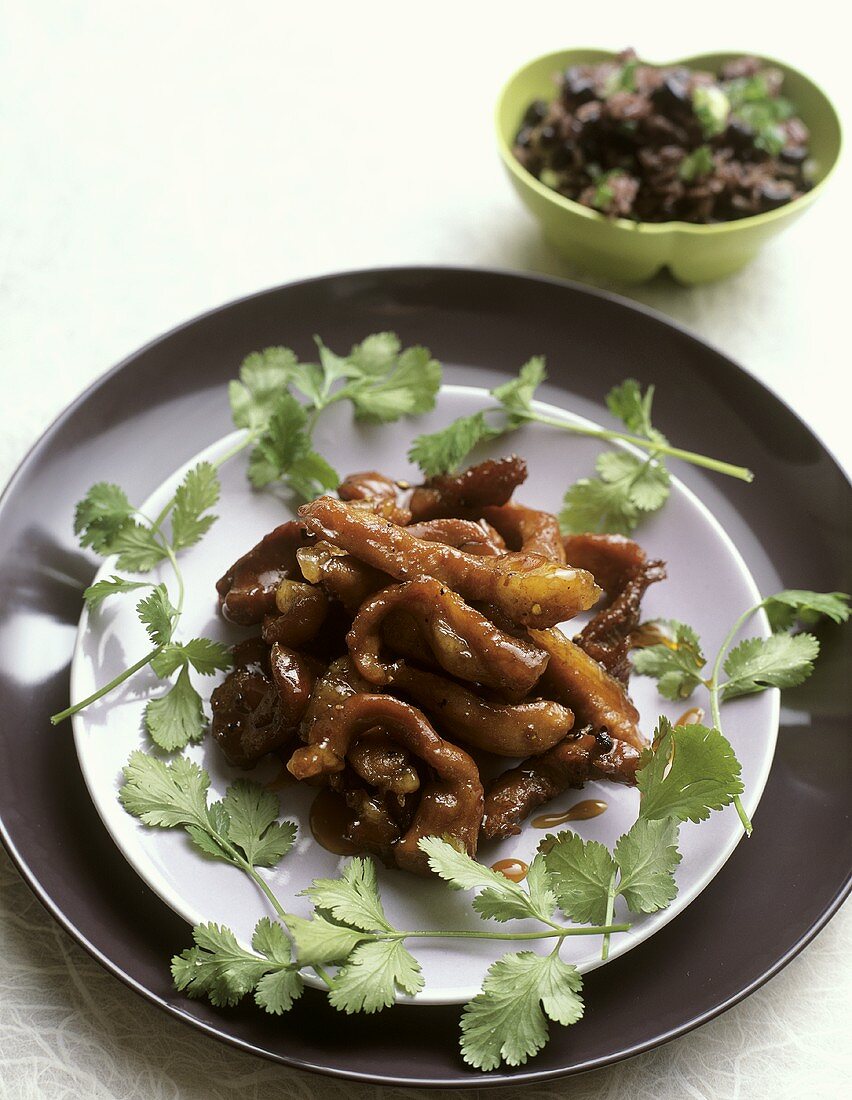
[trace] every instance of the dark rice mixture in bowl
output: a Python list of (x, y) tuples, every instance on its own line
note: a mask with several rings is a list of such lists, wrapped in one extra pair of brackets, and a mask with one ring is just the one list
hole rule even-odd
[(782, 95), (783, 73), (753, 57), (742, 57), (725, 64), (718, 73), (691, 70), (683, 66), (657, 67), (640, 63), (631, 49), (611, 61), (572, 67), (557, 77), (558, 95), (551, 104), (539, 99), (529, 105), (515, 140), (513, 154), (532, 175), (562, 195), (610, 216), (648, 222), (718, 223), (740, 219), (782, 206), (809, 191), (809, 132), (792, 103)]

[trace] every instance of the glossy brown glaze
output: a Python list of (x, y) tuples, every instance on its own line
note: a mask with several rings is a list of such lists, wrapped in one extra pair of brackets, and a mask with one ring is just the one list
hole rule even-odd
[(539, 511), (511, 501), (503, 505), (488, 506), (483, 509), (483, 517), (497, 529), (511, 550), (538, 554), (562, 564), (567, 561), (557, 518), (551, 512)]
[(647, 743), (638, 726), (639, 714), (622, 685), (580, 647), (565, 636), (560, 630), (553, 629), (545, 631), (531, 630), (531, 636), (549, 652), (551, 658), (541, 684), (543, 692), (574, 711), (578, 724), (591, 726), (595, 730), (606, 730), (612, 737), (641, 749)]
[(430, 478), (420, 486), (414, 488), (409, 503), (414, 522), (449, 516), (465, 515), (469, 511), (480, 513), (485, 506), (504, 504), (509, 500), (514, 490), (526, 480), (527, 470), (525, 461), (516, 455), (493, 460), (487, 460), (469, 468), (457, 475), (443, 475)]
[(316, 638), (326, 621), (329, 609), (328, 599), (323, 590), (316, 586), (285, 578), (277, 586), (275, 600), (277, 613), (264, 619), (262, 635), (267, 644), (277, 643), (296, 648), (306, 645)]
[(626, 686), (631, 672), (629, 653), (632, 646), (632, 636), (639, 624), (642, 599), (649, 585), (664, 580), (666, 576), (664, 563), (660, 561), (646, 561), (625, 576), (623, 584), (618, 590), (609, 606), (597, 613), (575, 639), (576, 643), (614, 677)]
[(337, 491), (341, 500), (362, 502), (371, 506), (377, 514), (398, 524), (405, 525), (411, 521), (411, 513), (405, 502), (407, 494), (399, 484), (390, 478), (376, 471), (367, 471), (348, 475), (340, 484)]
[(279, 584), (284, 578), (298, 576), (296, 550), (306, 542), (303, 530), (299, 521), (287, 521), (268, 534), (246, 554), (237, 560), (216, 584), (221, 613), (230, 621), (242, 625), (254, 625), (262, 622), (265, 616), (276, 613), (275, 596)]
[(327, 787), (323, 787), (317, 793), (311, 805), (309, 817), (309, 826), (314, 839), (326, 850), (342, 856), (356, 855), (359, 849), (347, 836), (354, 815), (348, 806), (344, 795)]
[(646, 554), (639, 544), (623, 535), (604, 533), (584, 533), (564, 536), (563, 543), (566, 562), (589, 571), (604, 590), (608, 600), (613, 599), (636, 570), (646, 562)]
[(366, 598), (389, 583), (391, 578), (386, 574), (360, 561), (324, 540), (320, 540), (298, 551), (297, 557), (302, 576), (312, 585), (319, 585), (330, 596), (339, 601), (347, 612), (354, 614)]
[(518, 883), (525, 879), (529, 870), (529, 866), (525, 861), (515, 858), (506, 858), (497, 861), (491, 865), (491, 870), (501, 874), (510, 881)]
[(599, 590), (588, 572), (563, 566), (537, 555), (513, 553), (494, 558), (466, 554), (454, 548), (413, 538), (406, 530), (365, 511), (360, 511), (325, 495), (299, 509), (300, 515), (312, 533), (337, 545), (359, 559), (401, 581), (430, 576), (441, 581), (467, 600), (481, 600), (494, 603), (512, 620), (525, 625), (551, 626), (591, 607), (598, 598)]
[(692, 724), (703, 724), (705, 713), (701, 707), (693, 706), (683, 712), (674, 722), (674, 726), (682, 726)]
[(455, 518), (439, 518), (409, 525), (407, 529), (412, 536), (429, 542), (435, 542), (454, 547), (468, 553), (486, 556), (496, 556), (506, 552), (506, 544), (498, 531), (484, 520), (479, 521)]
[(548, 662), (548, 655), (540, 646), (502, 631), (442, 583), (432, 578), (422, 579), (389, 586), (364, 603), (354, 620), (347, 639), (352, 659), (361, 674), (372, 683), (386, 686), (392, 679), (392, 674), (382, 661), (382, 627), (390, 612), (403, 612), (414, 620), (440, 668), (459, 678), (494, 689), (506, 698), (516, 700), (525, 697), (541, 676)]
[(519, 833), (521, 824), (535, 809), (571, 788), (581, 788), (588, 780), (603, 778), (628, 785), (634, 785), (639, 752), (631, 746), (600, 735), (583, 734), (568, 737), (544, 754), (529, 759), (492, 780), (487, 786), (481, 838), (488, 840), (508, 837)]
[(608, 805), (606, 801), (593, 799), (579, 801), (565, 811), (557, 811), (532, 818), (530, 823), (534, 829), (551, 829), (572, 821), (587, 820), (597, 817), (606, 811)]
[(439, 730), (471, 747), (508, 757), (521, 757), (545, 751), (564, 738), (573, 725), (574, 717), (570, 710), (551, 700), (536, 699), (514, 704), (499, 704), (482, 699), (479, 695), (453, 680), (404, 663), (393, 672), (393, 688), (401, 691), (426, 712)]
[(289, 769), (299, 780), (309, 780), (343, 771), (350, 746), (365, 732), (378, 726), (431, 770), (429, 780), (423, 784), (411, 824), (393, 848), (392, 857), (400, 868), (420, 874), (430, 874), (427, 857), (418, 847), (420, 838), (436, 835), (452, 839), (471, 855), (475, 855), (483, 806), (483, 792), (476, 764), (465, 752), (439, 736), (420, 712), (406, 703), (388, 696), (361, 694), (350, 697), (338, 710), (313, 727), (311, 745), (296, 749), (288, 764)]

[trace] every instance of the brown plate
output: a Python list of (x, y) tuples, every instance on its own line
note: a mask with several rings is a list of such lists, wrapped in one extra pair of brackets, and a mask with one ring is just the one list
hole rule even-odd
[(785, 586), (847, 591), (851, 487), (829, 452), (788, 407), (735, 363), (660, 317), (614, 297), (557, 281), (484, 271), (414, 268), (348, 273), (278, 288), (218, 309), (162, 337), (111, 370), (53, 424), (23, 462), (0, 503), (0, 673), (4, 713), (0, 731), (0, 834), (26, 880), (58, 921), (112, 972), (165, 1010), (225, 1041), (296, 1067), (381, 1083), (459, 1087), (538, 1081), (606, 1065), (681, 1035), (739, 1001), (784, 966), (825, 924), (851, 887), (852, 839), (847, 823), (850, 780), (848, 648), (851, 632), (823, 629), (824, 656), (809, 684), (785, 696), (776, 760), (756, 817), (756, 831), (688, 910), (641, 947), (586, 977), (586, 1018), (568, 1030), (554, 1026), (549, 1047), (524, 1068), (485, 1075), (466, 1069), (457, 1053), (458, 1008), (399, 1007), (376, 1018), (340, 1016), (310, 989), (290, 1016), (274, 1019), (249, 1006), (225, 1011), (178, 995), (171, 988), (167, 959), (188, 944), (188, 928), (133, 873), (104, 830), (83, 786), (69, 728), (52, 729), (47, 717), (67, 703), (68, 667), (82, 589), (94, 572), (94, 561), (77, 548), (70, 530), (74, 503), (94, 481), (107, 476), (141, 499), (177, 467), (230, 428), (223, 386), (247, 351), (282, 342), (309, 356), (315, 331), (333, 347), (346, 346), (370, 332), (394, 328), (406, 342), (424, 342), (447, 366), (447, 380), (490, 386), (534, 352), (547, 354), (551, 379), (542, 396), (586, 416), (605, 420), (601, 396), (627, 374), (659, 386), (655, 420), (663, 431), (695, 448), (746, 464), (757, 473), (752, 487), (680, 466), (677, 473), (709, 505), (739, 547), (763, 592)]

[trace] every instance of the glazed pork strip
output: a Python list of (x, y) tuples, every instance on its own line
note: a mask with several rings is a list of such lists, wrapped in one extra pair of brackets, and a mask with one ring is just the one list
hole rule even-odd
[(487, 701), (473, 691), (449, 678), (403, 663), (394, 670), (392, 689), (405, 695), (428, 714), (439, 731), (473, 748), (501, 756), (515, 758), (545, 752), (568, 734), (574, 723), (573, 712), (552, 700), (534, 699), (514, 704), (506, 704)]
[(579, 646), (569, 639), (558, 629), (529, 631), (533, 639), (550, 653), (550, 661), (541, 682), (542, 693), (569, 707), (574, 711), (578, 724), (591, 726), (595, 731), (604, 730), (612, 737), (640, 749), (645, 748), (646, 741), (638, 726), (639, 714), (621, 684)]
[(487, 506), (483, 509), (483, 517), (502, 535), (510, 549), (527, 553), (536, 553), (563, 564), (567, 561), (557, 518), (552, 513), (538, 510), (511, 501), (503, 505)]
[(355, 617), (347, 641), (352, 659), (362, 676), (373, 684), (386, 685), (392, 680), (392, 673), (382, 661), (382, 629), (389, 614), (402, 612), (414, 619), (438, 664), (451, 675), (493, 689), (510, 701), (518, 701), (526, 696), (540, 678), (548, 662), (548, 652), (526, 639), (516, 637), (501, 630), (480, 613), (469, 606), (455, 593), (434, 578), (427, 577), (387, 587), (365, 602)]
[(547, 627), (566, 620), (594, 605), (601, 592), (588, 572), (567, 567), (533, 554), (509, 553), (497, 558), (485, 558), (465, 553), (454, 548), (413, 538), (406, 530), (365, 511), (359, 511), (325, 495), (299, 509), (300, 515), (310, 532), (340, 547), (359, 559), (401, 581), (430, 576), (441, 581), (467, 600), (493, 603), (511, 619), (523, 625)]
[(299, 579), (296, 551), (307, 542), (302, 525), (299, 521), (288, 521), (273, 530), (247, 553), (237, 560), (216, 584), (221, 614), (228, 620), (239, 625), (253, 625), (261, 623), (265, 616), (276, 613), (275, 595), (280, 581), (286, 578)]
[(575, 639), (576, 643), (600, 664), (615, 678), (626, 685), (631, 671), (629, 656), (632, 634), (639, 625), (642, 599), (648, 586), (666, 578), (665, 564), (661, 561), (651, 561), (643, 564), (634, 571), (609, 606), (596, 614)]
[(494, 779), (487, 788), (481, 834), (483, 840), (503, 839), (520, 833), (522, 822), (536, 809), (571, 788), (580, 788), (589, 780), (604, 779), (633, 786), (640, 754), (634, 747), (601, 734), (595, 735), (588, 729), (576, 736), (570, 735), (545, 753), (531, 758)]
[(466, 517), (479, 518), (485, 506), (506, 504), (516, 488), (527, 479), (527, 467), (525, 461), (516, 455), (495, 460), (488, 460), (471, 467), (457, 475), (443, 475), (430, 478), (412, 491), (409, 505), (414, 522), (444, 517)]
[(456, 843), (471, 856), (475, 856), (483, 809), (483, 791), (476, 764), (464, 751), (439, 736), (421, 712), (408, 704), (389, 696), (361, 694), (350, 697), (339, 710), (314, 727), (311, 744), (296, 749), (287, 766), (296, 779), (309, 780), (343, 770), (350, 747), (368, 731), (378, 727), (429, 768), (431, 777), (425, 782), (410, 826), (393, 848), (393, 858), (400, 868), (420, 874), (430, 874), (426, 855), (417, 846), (422, 837), (437, 835)]

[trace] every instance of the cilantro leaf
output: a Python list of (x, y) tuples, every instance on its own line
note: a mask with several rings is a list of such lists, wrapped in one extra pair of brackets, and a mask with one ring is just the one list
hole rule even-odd
[(327, 963), (338, 963), (348, 958), (357, 946), (370, 938), (364, 932), (336, 924), (319, 914), (308, 919), (288, 914), (287, 925), (296, 946), (297, 956), (300, 965), (319, 965)]
[(260, 488), (281, 477), (299, 496), (308, 499), (325, 489), (334, 488), (339, 482), (339, 476), (328, 463), (312, 449), (308, 421), (308, 411), (286, 390), (277, 398), (265, 432), (260, 436), (249, 458), (249, 477), (255, 488)]
[(384, 377), (369, 375), (358, 381), (350, 383), (343, 391), (352, 403), (355, 410), (356, 419), (379, 422), (391, 422), (408, 415), (413, 415), (431, 410), (434, 406), (442, 375), (441, 365), (432, 357), (427, 349), (420, 347), (413, 347), (405, 350), (398, 358), (396, 366)]
[(661, 620), (660, 624), (667, 627), (671, 634), (671, 641), (640, 649), (633, 654), (632, 662), (635, 673), (657, 679), (658, 690), (664, 697), (674, 701), (688, 698), (698, 684), (703, 682), (702, 671), (706, 663), (698, 636), (691, 627), (675, 620)]
[(203, 513), (208, 509), (214, 506), (219, 499), (220, 487), (216, 470), (210, 462), (202, 462), (189, 470), (175, 492), (171, 513), (173, 549), (177, 551), (188, 547), (198, 542), (216, 520), (217, 516)]
[(850, 614), (849, 595), (841, 592), (822, 593), (804, 590), (785, 590), (765, 599), (762, 605), (766, 610), (773, 633), (791, 628), (797, 620), (811, 625), (824, 615), (836, 623), (846, 622)]
[(666, 443), (665, 437), (653, 427), (651, 417), (655, 389), (653, 385), (648, 386), (644, 394), (637, 380), (629, 378), (609, 391), (606, 397), (606, 404), (611, 413), (623, 422), (630, 432), (660, 443)]
[(309, 897), (317, 909), (327, 911), (338, 921), (366, 931), (393, 930), (387, 919), (378, 891), (375, 864), (369, 859), (354, 857), (345, 866), (339, 878), (314, 880), (311, 886), (302, 893)]
[(359, 1012), (370, 1014), (394, 1004), (396, 988), (412, 995), (423, 989), (424, 981), (419, 964), (399, 939), (361, 943), (351, 954), (336, 975), (328, 998), (333, 1007), (348, 1014)]
[(465, 1006), (461, 1023), (461, 1050), (465, 1062), (481, 1070), (495, 1070), (502, 1060), (511, 1065), (522, 1065), (544, 1047), (548, 1037), (547, 1019), (569, 1026), (583, 1015), (583, 1004), (580, 994), (582, 980), (575, 967), (562, 961), (558, 955), (542, 956), (526, 951), (507, 954), (490, 966), (480, 994)]
[(193, 936), (196, 946), (172, 958), (172, 975), (177, 989), (194, 998), (206, 995), (215, 1006), (234, 1006), (254, 987), (269, 967), (269, 962), (243, 949), (238, 943), (232, 931), (225, 927), (210, 923), (193, 927)]
[(297, 361), (295, 354), (289, 349), (282, 347), (271, 347), (259, 352), (255, 352), (246, 357), (240, 369), (240, 381), (232, 380), (229, 385), (229, 397), (235, 426), (261, 432), (266, 428), (277, 398), (289, 381)]
[(622, 895), (631, 911), (637, 913), (651, 913), (667, 907), (677, 895), (677, 887), (672, 873), (682, 859), (677, 847), (678, 829), (676, 822), (669, 819), (655, 820), (640, 817), (627, 833), (620, 838), (615, 847), (614, 856), (620, 870), (618, 893)]
[(150, 700), (146, 706), (144, 715), (146, 727), (154, 743), (167, 752), (172, 752), (202, 738), (206, 728), (201, 698), (191, 684), (188, 669), (184, 666), (173, 686), (165, 695)]
[(291, 848), (296, 838), (296, 826), (292, 821), (277, 822), (281, 804), (277, 796), (257, 783), (244, 779), (237, 779), (228, 789), (221, 803), (229, 819), (228, 837), (231, 843), (241, 848), (248, 862), (255, 866), (275, 866)]
[(290, 959), (290, 946), (280, 926), (263, 917), (256, 927), (252, 942), (258, 956), (243, 949), (230, 929), (214, 924), (199, 924), (192, 930), (195, 946), (173, 957), (171, 969), (176, 988), (195, 998), (207, 996), (213, 1004), (221, 1007), (236, 1005), (250, 990), (255, 989), (255, 999), (259, 1006), (274, 1014), (280, 1014), (289, 1009), (302, 992), (302, 980)]
[(503, 429), (489, 426), (483, 411), (459, 418), (445, 428), (430, 434), (423, 434), (415, 438), (408, 452), (409, 460), (418, 465), (426, 477), (455, 472), (470, 453), (478, 444), (500, 436)]
[(712, 172), (715, 167), (712, 151), (708, 145), (702, 145), (685, 156), (678, 168), (678, 175), (681, 180), (689, 183)]
[(730, 103), (725, 93), (716, 85), (698, 85), (693, 89), (692, 96), (693, 110), (701, 125), (705, 138), (710, 138), (725, 130), (730, 112)]
[(627, 534), (633, 531), (639, 520), (638, 510), (631, 499), (623, 482), (609, 482), (596, 478), (583, 478), (573, 483), (566, 492), (558, 518), (562, 533), (605, 532)]
[(724, 669), (729, 678), (721, 687), (721, 697), (723, 701), (762, 691), (768, 687), (788, 688), (802, 683), (813, 671), (813, 663), (819, 653), (819, 643), (813, 635), (805, 633), (793, 635), (780, 633), (766, 639), (754, 638), (745, 640), (729, 652), (724, 663)]
[(79, 536), (81, 546), (90, 547), (96, 552), (103, 555), (113, 553), (112, 544), (115, 537), (121, 529), (132, 517), (134, 509), (123, 490), (119, 486), (105, 482), (99, 482), (90, 488), (83, 499), (76, 506), (74, 522), (74, 533)]
[(108, 552), (118, 555), (117, 560), (118, 568), (140, 573), (148, 572), (167, 557), (167, 551), (151, 528), (133, 521), (128, 521), (115, 534), (110, 543)]
[(133, 582), (114, 574), (108, 578), (103, 578), (85, 589), (83, 596), (85, 603), (90, 610), (96, 610), (109, 596), (149, 587), (151, 582)]
[(124, 782), (119, 792), (119, 800), (127, 811), (152, 827), (172, 828), (205, 820), (210, 779), (206, 771), (186, 757), (181, 756), (168, 763), (151, 755), (137, 750), (132, 753), (123, 771)]
[[(522, 419), (530, 410), (535, 391), (546, 379), (546, 359), (542, 356), (534, 356), (522, 366), (517, 377), (491, 390), (491, 393), (510, 414)], [(511, 420), (509, 425), (514, 426)]]
[(640, 816), (648, 820), (702, 821), (709, 817), (711, 811), (722, 809), (742, 793), (741, 767), (729, 743), (718, 730), (695, 724), (673, 728), (667, 718), (661, 716), (654, 737), (655, 749), (645, 749), (636, 776), (641, 795)]
[(553, 889), (559, 906), (568, 917), (578, 923), (603, 924), (606, 916), (608, 890), (617, 866), (611, 853), (603, 844), (593, 840), (585, 841), (571, 830), (565, 830), (555, 835), (549, 835), (544, 839), (549, 847), (545, 859), (552, 878)]
[(202, 675), (212, 675), (217, 671), (227, 670), (232, 662), (230, 648), (222, 643), (206, 638), (195, 638), (185, 643), (170, 642), (151, 660), (151, 667), (160, 678), (170, 677), (176, 670), (189, 664)]
[(175, 618), (177, 613), (171, 602), (165, 585), (161, 583), (155, 586), (150, 594), (138, 602), (136, 609), (138, 617), (145, 627), (151, 641), (158, 646), (164, 646), (170, 639)]
[(348, 358), (354, 374), (365, 376), (379, 375), (387, 372), (392, 368), (402, 346), (399, 338), (394, 332), (384, 332), (371, 335), (352, 348)]

